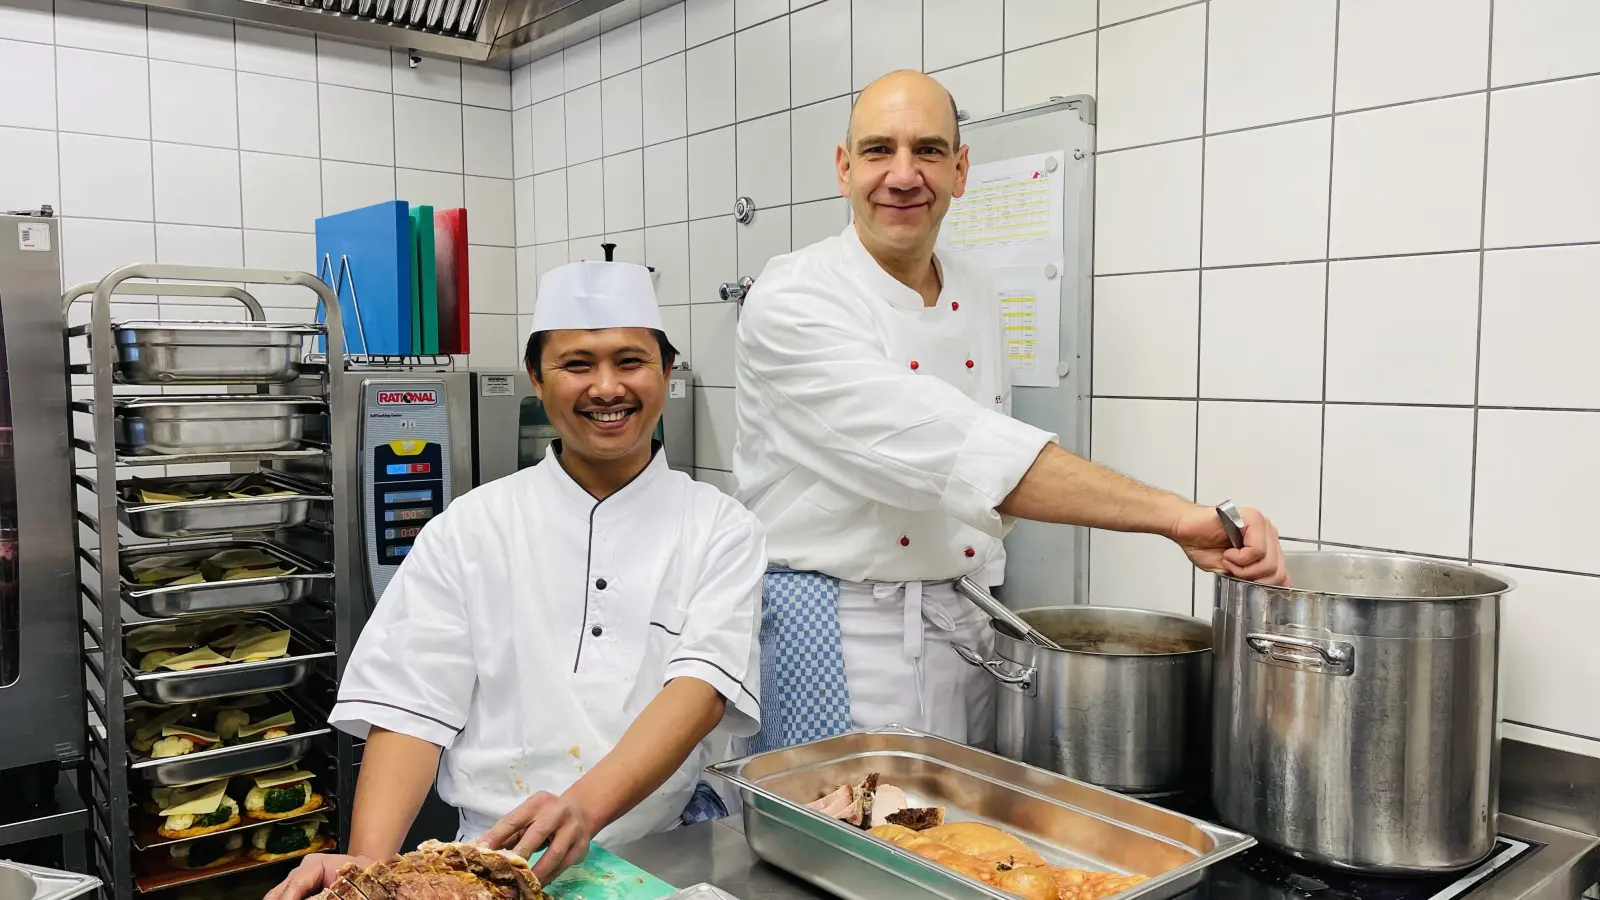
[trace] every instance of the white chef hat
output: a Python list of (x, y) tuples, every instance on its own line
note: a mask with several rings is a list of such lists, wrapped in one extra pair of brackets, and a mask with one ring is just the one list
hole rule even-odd
[(634, 327), (665, 331), (649, 270), (644, 266), (624, 262), (580, 261), (561, 266), (545, 274), (541, 279), (530, 334), (556, 330), (588, 330), (610, 328)]

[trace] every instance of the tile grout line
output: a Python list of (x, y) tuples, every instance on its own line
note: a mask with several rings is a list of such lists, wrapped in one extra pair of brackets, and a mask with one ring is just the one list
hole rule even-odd
[(1600, 246), (1600, 239), (1524, 245), (1415, 251), (1402, 253), (1310, 258), (1227, 265), (1095, 273), (1095, 278), (1112, 278), (1184, 273), (1199, 271), (1221, 271), (1284, 266), (1311, 265), (1335, 262), (1355, 262), (1471, 254), (1483, 251), (1493, 253), (1513, 251)]
[[(52, 41), (50, 48), (52, 60), (51, 66), (53, 103), (52, 107), (56, 164), (56, 203), (57, 215), (61, 218), (64, 232), (66, 214), (64, 168), (59, 127), (60, 126), (59, 49), (54, 42), (56, 31), (56, 0), (50, 0), (51, 33)], [(67, 265), (65, 247), (66, 243), (64, 233), (61, 237), (60, 261), (58, 266), (63, 285), (68, 287), (66, 276)], [(151, 227), (152, 241), (154, 227), (152, 223)], [(153, 215), (153, 199), (152, 195), (152, 217)]]
[[(151, 238), (157, 263), (161, 260), (162, 254), (161, 249), (160, 230), (158, 221), (160, 217), (157, 208), (157, 184), (155, 152), (155, 143), (153, 85), (148, 58), (149, 44), (148, 7), (141, 8), (143, 19), (143, 37), (145, 45), (145, 57), (147, 104), (147, 116), (149, 131), (148, 143), (151, 165)], [(160, 295), (154, 295), (158, 319), (165, 320), (164, 307)]]
[[(1082, 440), (1086, 459), (1093, 461), (1094, 409), (1095, 405), (1093, 365), (1098, 356), (1095, 351), (1094, 330), (1097, 297), (1095, 289), (1094, 259), (1092, 253), (1089, 262), (1089, 355), (1090, 361), (1087, 376), (1087, 401), (1089, 408), (1085, 421), (1087, 433)], [(1088, 605), (1093, 594), (1093, 569), (1092, 564), (1093, 530), (1088, 530), (1083, 544), (1086, 558), (1082, 560), (1084, 596), (1077, 601)], [(1100, 39), (1101, 35), (1099, 3), (1095, 1), (1095, 26), (1093, 30), (1095, 51), (1093, 90), (1097, 105), (1100, 96), (1099, 85), (1099, 71), (1101, 63)], [(1094, 224), (1097, 220), (1102, 193), (1092, 184), (1093, 194), (1090, 231), (1091, 241), (1094, 241)], [(1090, 157), (1095, 166), (1096, 181), (1099, 171), (1098, 167), (1099, 127), (1097, 123), (1093, 128), (1095, 148)], [(1002, 62), (1002, 107), (1005, 103), (1004, 61)], [(1191, 595), (1191, 613), (1195, 607)]]
[[(230, 19), (228, 23), (230, 53), (234, 60), (235, 68), (229, 71), (234, 86), (235, 118), (235, 166), (239, 181), (240, 223), (239, 244), (240, 254), (239, 258), (241, 268), (248, 265), (244, 226), (246, 221), (243, 162), (244, 154), (242, 139), (242, 118), (237, 69), (237, 53), (236, 22)], [(318, 167), (318, 191), (320, 197), (320, 187), (321, 175), (319, 162)]]
[[(1483, 120), (1483, 154), (1481, 160), (1480, 189), (1480, 217), (1475, 331), (1474, 352), (1474, 382), (1467, 521), (1467, 556), (1470, 561), (1474, 557), (1479, 439), (1481, 420), (1481, 397), (1484, 281), (1487, 253), (1484, 249), (1487, 223), (1490, 135), (1493, 93), (1485, 93)], [(1493, 33), (1495, 6), (1494, 0), (1489, 0), (1488, 26), (1489, 36), (1485, 65), (1486, 83), (1492, 83)]]
[(1107, 149), (1101, 152), (1109, 154), (1158, 147), (1204, 137), (1216, 137), (1256, 131), (1285, 125), (1302, 124), (1320, 119), (1337, 118), (1435, 102), (1461, 99), (1481, 94), (1486, 94), (1532, 87), (1541, 87), (1562, 82), (1592, 78), (1600, 78), (1600, 71), (1584, 74), (1564, 76), (1512, 85), (1488, 88), (1482, 88), (1347, 110), (1337, 110), (1310, 116), (1304, 116), (1213, 132), (1203, 132), (1198, 134)]
[(1454, 404), (1380, 400), (1329, 400), (1246, 397), (1108, 394), (1095, 396), (1095, 399), (1116, 400), (1141, 400), (1175, 402), (1249, 403), (1283, 405), (1324, 405), (1330, 407), (1372, 407), (1416, 409), (1470, 410), (1476, 408), (1494, 411), (1569, 413), (1588, 414), (1600, 413), (1600, 408), (1580, 407), (1557, 407), (1502, 405), (1485, 405), (1477, 407), (1469, 403)]
[[(1198, 397), (1201, 392), (1201, 385), (1204, 328), (1203, 323), (1204, 299), (1203, 275), (1196, 275), (1195, 284), (1196, 330), (1195, 390)], [(1210, 5), (1208, 1), (1204, 8), (1204, 18), (1202, 29), (1201, 128), (1205, 132), (1208, 108), (1209, 51)], [(1204, 214), (1206, 199), (1205, 183), (1206, 161), (1209, 137), (1200, 143), (1200, 198), (1198, 216), (1197, 264), (1204, 263)], [(1191, 502), (1200, 502), (1199, 485), (1202, 404), (1196, 399), (1194, 406), (1193, 468)], [(1195, 576), (1191, 573), (1188, 579), (1191, 596), (1191, 615), (1198, 615), (1198, 594)], [(1101, 64), (1097, 47), (1096, 68)]]
[[(1327, 435), (1329, 347), (1329, 327), (1331, 319), (1331, 293), (1332, 265), (1326, 261), (1322, 263), (1324, 283), (1322, 337), (1321, 383), (1320, 388), (1317, 511), (1316, 539), (1319, 550), (1323, 536), (1328, 444)], [(1334, 196), (1334, 181), (1337, 121), (1330, 119), (1328, 151), (1329, 166), (1327, 187), (1324, 244), (1324, 257), (1331, 257), (1331, 238)], [(1342, 0), (1334, 0), (1333, 42), (1328, 106), (1333, 107), (1337, 94), (1339, 47), (1339, 24), (1342, 7)]]

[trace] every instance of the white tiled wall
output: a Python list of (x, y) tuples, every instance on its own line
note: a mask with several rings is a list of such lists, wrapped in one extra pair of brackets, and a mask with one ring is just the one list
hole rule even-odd
[[(0, 207), (55, 203), (66, 216), (64, 279), (71, 283), (138, 259), (305, 266), (312, 216), (394, 197), (470, 208), (476, 363), (514, 365), (542, 272), (616, 241), (619, 257), (654, 265), (669, 334), (696, 369), (697, 476), (726, 488), (733, 441), (731, 343), (737, 311), (717, 298), (719, 284), (758, 273), (767, 258), (839, 231), (847, 220), (830, 165), (855, 89), (897, 66), (931, 71), (974, 116), (1081, 92), (1099, 99), (1092, 456), (1143, 479), (1208, 503), (1230, 497), (1268, 509), (1295, 549), (1353, 545), (1500, 565), (1522, 584), (1507, 605), (1506, 718), (1600, 739), (1600, 706), (1551, 702), (1544, 685), (1600, 681), (1600, 666), (1583, 641), (1600, 627), (1600, 484), (1592, 460), (1600, 439), (1600, 200), (1600, 7), (1576, 0), (789, 0), (689, 0), (511, 72), (428, 59), (417, 71), (389, 51), (82, 0), (0, 0)], [(1090, 553), (1092, 600), (1208, 613), (1209, 582), (1159, 539), (1097, 534)], [(747, 193), (760, 209), (749, 226), (733, 221), (733, 200)]]
[[(1507, 718), (1600, 738), (1600, 709), (1544, 704), (1533, 687), (1548, 675), (1600, 681), (1581, 636), (1600, 628), (1600, 485), (1591, 462), (1600, 443), (1600, 373), (1592, 347), (1600, 326), (1600, 126), (1600, 50), (1600, 13), (1571, 0), (1258, 0), (793, 0), (691, 0), (514, 73), (514, 126), (531, 132), (516, 158), (518, 243), (539, 260), (597, 257), (602, 234), (656, 265), (669, 329), (696, 369), (699, 477), (726, 485), (731, 451), (731, 335), (737, 311), (718, 300), (717, 285), (758, 272), (767, 257), (837, 231), (847, 220), (831, 166), (853, 90), (896, 66), (932, 71), (975, 116), (1081, 92), (1098, 98), (1093, 457), (1202, 502), (1232, 497), (1267, 509), (1297, 549), (1344, 544), (1507, 565), (1524, 585), (1508, 602)], [(1208, 614), (1210, 584), (1160, 539), (1099, 534), (1091, 546), (1091, 599)], [(760, 211), (747, 227), (729, 216), (736, 196), (751, 195)], [(633, 151), (644, 145), (641, 232)], [(529, 309), (535, 282), (523, 279), (521, 303)], [(629, 179), (609, 177), (614, 159)]]
[[(149, 261), (316, 270), (313, 223), (317, 216), (397, 198), (469, 209), (475, 357), (492, 365), (515, 366), (518, 359), (510, 72), (434, 58), (411, 70), (403, 54), (301, 34), (84, 0), (0, 0), (0, 210), (53, 205), (63, 217), (63, 280), (67, 285), (99, 277), (122, 264)], [(315, 300), (303, 289), (266, 289), (260, 295), (274, 320), (310, 320)], [(150, 296), (146, 316), (228, 316), (190, 298), (185, 308)]]
[[(1222, 0), (1182, 5), (1101, 0), (1096, 82), (1071, 85), (1100, 98), (1092, 447), (1096, 459), (1207, 503), (1231, 497), (1266, 509), (1294, 548), (1363, 548), (1431, 555), (1495, 566), (1521, 583), (1506, 603), (1505, 717), (1513, 721), (1600, 739), (1600, 704), (1553, 704), (1550, 684), (1600, 680), (1584, 636), (1600, 627), (1600, 490), (1593, 461), (1600, 438), (1600, 370), (1589, 347), (1600, 326), (1600, 116), (1600, 44), (1575, 40), (1570, 30), (1600, 26), (1590, 3), (1471, 0)], [(1181, 579), (1185, 561), (1157, 542), (1096, 533), (1090, 554), (1093, 601), (1210, 613), (1210, 578)]]

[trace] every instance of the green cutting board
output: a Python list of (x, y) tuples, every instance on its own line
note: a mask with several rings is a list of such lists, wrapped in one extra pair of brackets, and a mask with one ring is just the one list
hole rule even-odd
[(544, 889), (553, 900), (657, 900), (674, 892), (674, 887), (599, 846), (591, 844), (584, 862), (567, 870)]
[(418, 344), (420, 354), (435, 355), (439, 353), (439, 319), (437, 294), (434, 208), (430, 205), (417, 205), (412, 211), (414, 230), (417, 241), (417, 266), (415, 270), (415, 281), (418, 286), (421, 338)]

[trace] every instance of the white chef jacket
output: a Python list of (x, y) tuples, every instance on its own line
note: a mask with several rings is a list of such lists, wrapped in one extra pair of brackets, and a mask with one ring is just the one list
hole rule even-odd
[[(571, 479), (552, 451), (539, 464), (465, 493), (423, 530), (362, 632), (345, 671), (329, 723), (362, 739), (374, 725), (443, 746), (439, 796), (461, 811), (463, 839), (474, 838), (536, 791), (561, 793), (613, 749), (629, 725), (669, 680), (688, 675), (712, 685), (727, 702), (720, 736), (754, 734), (759, 723), (758, 593), (766, 563), (762, 531), (752, 515), (720, 491), (669, 468), (661, 451), (631, 483), (599, 502)], [(709, 735), (659, 789), (595, 838), (604, 845), (626, 842), (674, 826), (715, 750)]]
[[(1004, 353), (998, 304), (982, 272), (943, 251), (937, 254), (944, 285), (935, 307), (877, 265), (850, 224), (841, 235), (769, 261), (744, 303), (736, 333), (736, 438), (733, 461), (736, 494), (762, 521), (772, 564), (841, 578), (840, 622), (855, 725), (917, 724), (953, 739), (980, 742), (987, 726), (967, 735), (967, 711), (981, 719), (994, 701), (985, 676), (936, 643), (985, 644), (988, 620), (957, 599), (949, 582), (967, 574), (990, 586), (1002, 581), (1007, 521), (996, 510), (1054, 435), (1009, 417), (1011, 387)], [(966, 712), (937, 700), (968, 696)]]

